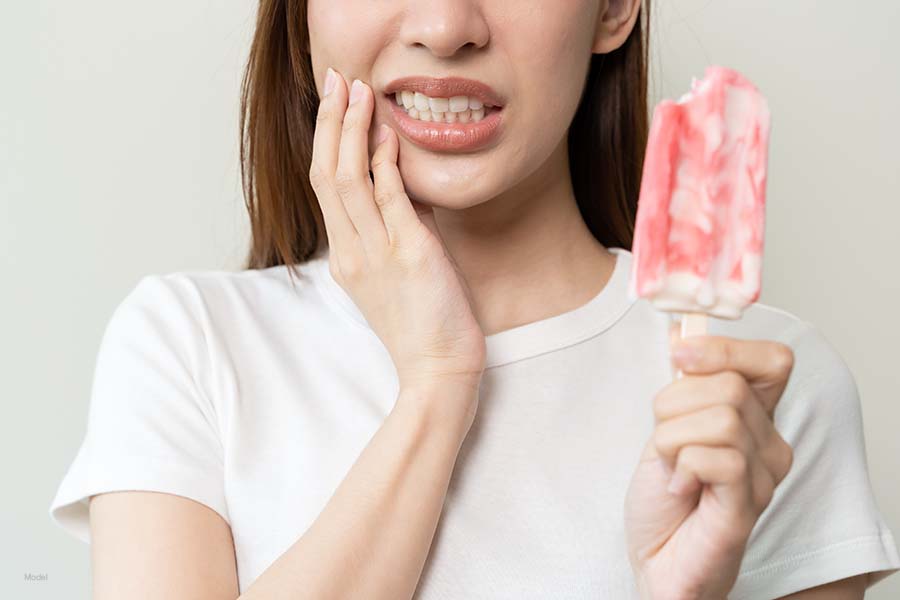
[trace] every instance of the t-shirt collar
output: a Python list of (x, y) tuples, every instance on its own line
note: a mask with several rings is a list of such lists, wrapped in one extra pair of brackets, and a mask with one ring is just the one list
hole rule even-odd
[[(603, 289), (587, 303), (567, 312), (485, 336), (486, 348), (486, 368), (496, 367), (567, 347), (597, 335), (608, 329), (625, 314), (634, 303), (627, 295), (628, 281), (631, 269), (632, 253), (626, 249), (618, 247), (608, 247), (609, 251), (617, 256), (612, 274)], [(375, 335), (353, 300), (332, 277), (328, 265), (328, 248), (317, 253), (310, 261), (314, 274), (320, 283), (326, 298), (330, 298), (342, 315), (370, 335)]]

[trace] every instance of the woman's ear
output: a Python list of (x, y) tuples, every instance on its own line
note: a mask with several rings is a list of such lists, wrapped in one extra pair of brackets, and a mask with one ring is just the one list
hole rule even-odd
[(635, 26), (642, 0), (601, 0), (601, 9), (598, 16), (592, 52), (596, 54), (605, 54), (613, 51), (620, 47), (626, 40)]

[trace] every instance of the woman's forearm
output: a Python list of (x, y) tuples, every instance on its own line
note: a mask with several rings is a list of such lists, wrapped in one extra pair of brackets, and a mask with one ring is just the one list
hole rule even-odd
[(412, 597), (429, 551), (456, 459), (470, 423), (463, 406), (474, 405), (468, 395), (477, 394), (477, 389), (464, 386), (454, 389), (402, 390), (392, 411), (364, 449), (323, 510), (307, 531), (259, 577), (240, 598), (337, 600), (347, 598), (398, 600)]

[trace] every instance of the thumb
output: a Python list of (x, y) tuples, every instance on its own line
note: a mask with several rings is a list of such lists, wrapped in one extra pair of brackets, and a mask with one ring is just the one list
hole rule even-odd
[(445, 254), (448, 258), (452, 258), (443, 240), (436, 222), (433, 207), (414, 200), (411, 197), (409, 200), (419, 219), (437, 240), (440, 244)]
[(432, 207), (414, 200), (410, 198), (410, 202), (420, 220), (443, 245), (443, 241), (441, 238), (435, 219), (434, 212)]
[(410, 202), (420, 220), (438, 241), (441, 245), (445, 256), (451, 264), (456, 272), (470, 306), (474, 306), (474, 297), (470, 288), (458, 264), (444, 242), (437, 226), (434, 214), (433, 207), (424, 204), (416, 201), (410, 198)]

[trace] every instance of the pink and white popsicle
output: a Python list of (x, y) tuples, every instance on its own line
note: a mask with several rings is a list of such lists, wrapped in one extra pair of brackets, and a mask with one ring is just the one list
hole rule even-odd
[(760, 296), (770, 115), (766, 100), (751, 82), (731, 68), (709, 66), (702, 80), (692, 79), (691, 90), (675, 102), (663, 99), (654, 110), (644, 163), (632, 253), (634, 258), (629, 290), (631, 298), (646, 297), (660, 310), (687, 313), (694, 325), (682, 319), (684, 335), (705, 333), (705, 319), (696, 320), (695, 312), (735, 320)]

